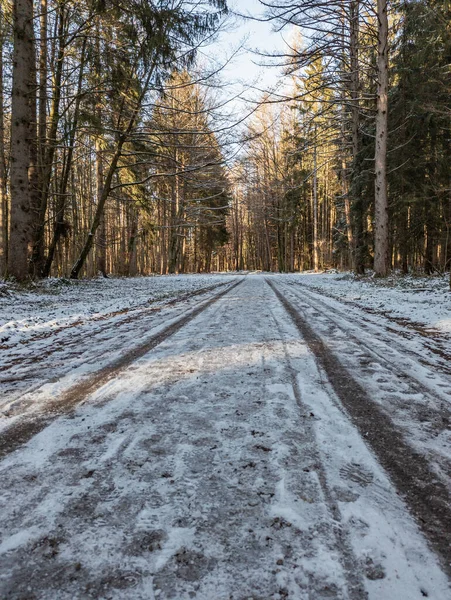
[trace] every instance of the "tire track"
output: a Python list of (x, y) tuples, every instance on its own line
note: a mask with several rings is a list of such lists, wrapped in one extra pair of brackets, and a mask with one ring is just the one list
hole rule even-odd
[[(341, 511), (331, 493), (327, 480), (326, 472), (318, 449), (318, 444), (314, 427), (306, 420), (304, 426), (308, 432), (312, 445), (315, 449), (313, 457), (317, 466), (316, 472), (318, 479), (324, 498), (325, 503), (332, 518), (335, 523), (333, 530), (337, 546), (340, 550), (340, 561), (346, 578), (349, 596), (349, 600), (365, 600), (368, 596), (365, 589), (361, 572), (356, 566), (358, 562), (353, 550), (345, 528), (343, 527)], [(294, 395), (299, 408), (304, 412), (308, 412), (308, 408), (303, 402), (297, 379), (297, 373), (292, 365), (287, 346), (285, 336), (272, 310), (271, 311), (272, 316), (280, 335), (284, 351), (287, 369), (289, 374)], [(273, 286), (270, 287), (275, 291)]]
[[(381, 336), (380, 330), (374, 323), (371, 327), (361, 323), (357, 325), (366, 336), (371, 335), (372, 339), (365, 341), (355, 330), (355, 324), (343, 313), (335, 309), (341, 320), (348, 324), (349, 329), (330, 314), (331, 309), (324, 302), (306, 299), (304, 295), (290, 289), (293, 295), (323, 318), (334, 324), (337, 329), (346, 334), (346, 341), (354, 345), (357, 350), (366, 354), (366, 356), (386, 371), (386, 377), (391, 377), (394, 388), (390, 391), (392, 400), (384, 400), (379, 405), (408, 442), (412, 434), (424, 448), (430, 465), (435, 469), (435, 476), (441, 477), (448, 485), (451, 481), (451, 462), (448, 455), (430, 443), (433, 437), (447, 431), (451, 420), (451, 406), (449, 402), (450, 395), (440, 389), (436, 383), (433, 390), (420, 379), (415, 376), (415, 362), (407, 369), (400, 368), (406, 353), (410, 353), (400, 344), (392, 343), (393, 349), (388, 341)], [(342, 368), (353, 370), (356, 366), (348, 364), (355, 359), (351, 351), (347, 348), (344, 352), (341, 362)], [(396, 386), (405, 386), (409, 386), (410, 399), (407, 405), (400, 400), (402, 393), (395, 399)], [(409, 415), (408, 423), (413, 423), (418, 427), (413, 433), (405, 423), (405, 414)], [(399, 358), (394, 361), (389, 357), (394, 348)], [(363, 365), (361, 375), (364, 379), (368, 377)], [(434, 369), (429, 372), (435, 377)], [(451, 391), (451, 387), (448, 383), (447, 388)], [(378, 345), (373, 344), (377, 339)]]
[[(394, 365), (388, 357), (381, 353), (381, 351), (370, 345), (348, 329), (345, 330), (342, 325), (330, 314), (332, 309), (336, 313), (353, 328), (355, 326), (348, 316), (334, 307), (334, 310), (321, 300), (310, 297), (310, 302), (307, 295), (303, 291), (301, 296), (299, 291), (290, 289), (290, 291), (318, 313), (325, 317), (339, 329), (346, 332), (347, 337), (354, 340), (359, 347), (363, 347), (366, 351), (378, 361), (383, 363), (385, 368), (397, 377), (400, 376), (411, 381), (414, 388), (429, 398), (436, 405), (438, 395), (444, 402), (449, 403), (449, 394), (436, 390), (432, 390), (427, 386), (409, 370), (400, 369), (398, 364)], [(437, 369), (436, 365), (426, 362), (418, 353), (407, 348), (395, 340), (390, 339), (385, 336), (376, 325), (368, 326), (367, 324), (358, 322), (358, 326), (363, 329), (371, 335), (377, 338), (378, 342), (382, 342), (390, 351), (394, 348), (403, 356), (407, 354), (417, 359), (420, 363), (433, 371)], [(440, 413), (445, 412), (447, 420), (451, 420), (451, 408), (447, 410), (440, 407)], [(318, 305), (322, 306), (324, 310), (321, 310)], [(377, 332), (372, 332), (377, 327)]]
[(407, 504), (421, 529), (433, 548), (442, 560), (443, 568), (451, 577), (451, 495), (449, 490), (435, 475), (431, 470), (427, 460), (406, 443), (402, 434), (394, 426), (388, 415), (376, 405), (364, 389), (343, 366), (326, 345), (272, 281), (266, 280), (288, 313), (326, 374), (334, 390), (362, 436), (369, 444)]
[(56, 400), (46, 405), (46, 413), (42, 415), (25, 417), (5, 430), (0, 439), (0, 460), (24, 444), (57, 418), (68, 413), (79, 405), (88, 396), (112, 379), (129, 366), (168, 338), (176, 333), (183, 327), (243, 282), (243, 278), (205, 302), (153, 336), (143, 344), (135, 348), (88, 379), (76, 385), (65, 392)]
[[(94, 325), (99, 323), (99, 327), (89, 334), (95, 336), (100, 335), (104, 332), (109, 330), (111, 326), (110, 320), (123, 315), (123, 319), (114, 322), (114, 327), (123, 326), (134, 322), (148, 315), (159, 311), (163, 308), (188, 300), (192, 298), (225, 286), (228, 283), (220, 283), (213, 286), (201, 288), (192, 292), (184, 294), (178, 297), (167, 299), (162, 306), (138, 307), (131, 307), (105, 314), (99, 315), (87, 320), (79, 320), (69, 324), (35, 336), (20, 342), (21, 347), (27, 347), (43, 340), (46, 340), (59, 334), (71, 334), (71, 330), (76, 327)], [(62, 349), (66, 349), (72, 347), (76, 347), (86, 335), (86, 331), (78, 331), (76, 334), (71, 336), (69, 340), (61, 339), (52, 344), (52, 347), (47, 349), (37, 357), (29, 358), (24, 359), (22, 356), (14, 357), (0, 367), (0, 373), (7, 372), (17, 364), (22, 364), (26, 360), (34, 366), (36, 366), (36, 362), (42, 361)], [(0, 384), (16, 380), (18, 378), (0, 378)], [(11, 350), (10, 346), (0, 345), (0, 350)], [(108, 322), (103, 325), (100, 324), (106, 320)]]
[[(306, 286), (302, 286), (302, 290), (303, 300), (307, 295), (315, 304), (320, 304), (328, 310), (332, 308), (319, 298), (326, 298), (343, 305), (347, 305), (362, 311), (370, 315), (382, 316), (382, 317), (404, 329), (404, 331), (395, 329), (390, 327), (385, 330), (391, 333), (411, 340), (413, 335), (418, 334), (428, 342), (425, 345), (427, 349), (441, 359), (440, 368), (444, 374), (451, 375), (451, 370), (448, 365), (451, 360), (451, 355), (440, 347), (440, 339), (434, 339), (438, 347), (431, 346), (431, 337), (437, 338), (444, 337), (439, 331), (433, 332), (420, 325), (410, 322), (405, 319), (394, 317), (383, 311), (379, 311), (373, 308), (360, 305), (356, 302), (337, 297), (331, 294), (327, 294), (315, 288), (311, 288)], [(418, 352), (406, 347), (400, 342), (390, 337), (389, 344), (397, 347), (404, 353), (408, 353), (417, 358), (420, 363), (430, 368), (436, 369), (437, 365), (427, 360)], [(363, 328), (370, 330), (378, 325), (370, 320), (370, 325), (362, 322), (358, 324)], [(342, 311), (338, 310), (334, 306), (334, 311), (339, 312), (343, 318), (347, 318)], [(295, 284), (286, 281), (286, 284), (294, 287)], [(299, 291), (296, 288), (295, 293)]]
[[(43, 381), (42, 373), (51, 358), (56, 361), (63, 361), (71, 367), (57, 372), (56, 378), (60, 379), (70, 372), (73, 365), (73, 359), (77, 360), (86, 350), (80, 346), (88, 334), (92, 347), (97, 340), (103, 341), (101, 337), (113, 327), (117, 330), (115, 336), (122, 331), (129, 336), (136, 321), (140, 321), (166, 308), (215, 290), (229, 284), (221, 283), (216, 285), (202, 288), (175, 298), (171, 299), (162, 306), (155, 307), (127, 309), (79, 323), (88, 326), (93, 325), (98, 327), (93, 330), (72, 332), (72, 325), (40, 335), (28, 340), (27, 344), (32, 345), (35, 341), (38, 345), (41, 340), (57, 334), (61, 334), (50, 347), (46, 346), (45, 350), (26, 356), (16, 356), (2, 367), (0, 367), (0, 373), (6, 371), (6, 376), (0, 374), (0, 384), (3, 388), (5, 396), (9, 396), (7, 406), (11, 406), (34, 392), (47, 383), (55, 382), (55, 374)], [(121, 339), (113, 347), (109, 346), (99, 350), (98, 353), (83, 360), (83, 364), (96, 362), (109, 356), (111, 351), (121, 351)], [(1, 410), (6, 416), (10, 416), (14, 413), (2, 406)], [(125, 314), (121, 320), (110, 322), (119, 314)], [(26, 381), (30, 381), (27, 387), (19, 386)], [(19, 374), (14, 370), (19, 365)], [(105, 324), (100, 324), (107, 319)]]

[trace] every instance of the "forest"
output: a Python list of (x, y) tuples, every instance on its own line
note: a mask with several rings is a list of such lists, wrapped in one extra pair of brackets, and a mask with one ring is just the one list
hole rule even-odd
[[(50, 277), (80, 277), (246, 270), (290, 272), (336, 268), (362, 274), (371, 269), (381, 278), (394, 269), (403, 273), (446, 274), (451, 263), (451, 106), (450, 102), (451, 4), (444, 0), (349, 0), (261, 1), (259, 14), (232, 15), (225, 0), (0, 0), (0, 273), (18, 281)], [(259, 47), (254, 59), (280, 72), (280, 85), (253, 94), (240, 117), (228, 113), (231, 92), (221, 73), (224, 65), (199, 62), (199, 54), (228, 26), (232, 17), (270, 22), (275, 30), (287, 32), (285, 50), (276, 54)]]
[(451, 0), (0, 0), (0, 600), (451, 600)]

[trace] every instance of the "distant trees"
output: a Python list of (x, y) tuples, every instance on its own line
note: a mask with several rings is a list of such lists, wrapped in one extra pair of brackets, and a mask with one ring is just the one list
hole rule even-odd
[(229, 207), (230, 185), (223, 166), (223, 157), (217, 140), (208, 123), (209, 101), (207, 94), (191, 81), (190, 75), (186, 72), (175, 73), (168, 82), (165, 93), (157, 103), (149, 127), (150, 138), (155, 154), (155, 166), (152, 178), (155, 251), (160, 272), (210, 271), (213, 252), (228, 240), (225, 222)]
[[(290, 268), (352, 267), (359, 275), (372, 266), (376, 275), (385, 276), (391, 268), (422, 268), (426, 273), (443, 272), (451, 265), (450, 207), (451, 156), (449, 71), (451, 59), (450, 4), (441, 0), (389, 3), (385, 0), (307, 0), (299, 4), (285, 0), (261, 0), (265, 18), (272, 20), (277, 28), (294, 28), (293, 41), (284, 53), (270, 57), (275, 65), (284, 65), (292, 86), (261, 100), (274, 105), (273, 124), (286, 122), (282, 133), (279, 125), (262, 128), (261, 137), (278, 150), (278, 161), (284, 165), (279, 205), (289, 201), (296, 209), (291, 224), (295, 259)], [(273, 211), (261, 225), (261, 233), (256, 233), (257, 223), (252, 221), (253, 239), (269, 232), (270, 256), (256, 262), (283, 270), (284, 266), (278, 258), (284, 251), (283, 236), (271, 235), (271, 229), (277, 229), (280, 216)], [(256, 188), (253, 181), (248, 191), (241, 183), (237, 189), (249, 208), (257, 203), (248, 201)], [(252, 162), (254, 154), (255, 139), (249, 147), (246, 163)], [(259, 203), (268, 206), (266, 198), (262, 193)], [(285, 118), (288, 108), (292, 119)]]
[(451, 149), (450, 123), (451, 103), (449, 72), (451, 59), (451, 8), (447, 2), (434, 1), (430, 2), (406, 2), (401, 7), (401, 26), (393, 52), (389, 118), (391, 131), (389, 139), (389, 185), (391, 205), (391, 233), (395, 250), (400, 258), (399, 263), (405, 273), (412, 264), (420, 264), (426, 273), (442, 272), (450, 268), (451, 260), (450, 229), (451, 225), (450, 181)]

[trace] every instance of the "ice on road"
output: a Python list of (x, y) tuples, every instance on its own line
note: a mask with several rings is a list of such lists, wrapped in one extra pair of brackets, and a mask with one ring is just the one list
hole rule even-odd
[(348, 414), (305, 340), (263, 275), (251, 275), (88, 397), (76, 410), (58, 418), (0, 463), (1, 499), (0, 598), (15, 599), (121, 598), (151, 600), (315, 600), (328, 599), (413, 600), (426, 597), (438, 600), (451, 599), (451, 590), (442, 559), (436, 555), (396, 488)]

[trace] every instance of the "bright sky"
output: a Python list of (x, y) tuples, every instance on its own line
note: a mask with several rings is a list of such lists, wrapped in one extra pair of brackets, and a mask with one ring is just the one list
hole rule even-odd
[[(241, 40), (245, 40), (245, 46), (250, 50), (257, 50), (264, 53), (279, 52), (283, 51), (285, 46), (283, 38), (290, 34), (287, 30), (282, 34), (274, 31), (274, 24), (270, 22), (263, 22), (252, 20), (238, 19), (236, 23), (237, 27), (226, 36), (221, 36), (226, 39), (230, 46), (238, 46)], [(256, 56), (249, 51), (244, 53), (236, 60), (233, 70), (241, 79), (256, 83), (259, 87), (263, 88), (276, 84), (280, 76), (280, 68), (262, 67), (255, 63), (264, 63), (269, 61), (263, 57)], [(265, 7), (260, 4), (259, 0), (229, 0), (229, 7), (232, 12), (263, 18)]]
[[(250, 19), (244, 19), (232, 16), (235, 13), (264, 18), (264, 6), (260, 4), (259, 0), (228, 0), (229, 9), (232, 14), (227, 29), (220, 34), (218, 40), (203, 51), (212, 59), (213, 56), (216, 64), (222, 64), (229, 57), (243, 44), (243, 47), (228, 66), (221, 72), (221, 80), (229, 85), (225, 95), (231, 97), (235, 91), (244, 89), (246, 98), (259, 98), (262, 94), (257, 90), (250, 88), (254, 87), (265, 91), (280, 82), (281, 76), (281, 67), (262, 66), (257, 63), (268, 63), (272, 60), (255, 54), (251, 50), (257, 50), (264, 53), (279, 52), (285, 51), (284, 38), (289, 39), (291, 33), (288, 29), (281, 33), (273, 31), (274, 24), (270, 22), (261, 22)], [(247, 110), (244, 103), (232, 103), (234, 111), (244, 114)]]

